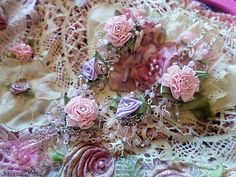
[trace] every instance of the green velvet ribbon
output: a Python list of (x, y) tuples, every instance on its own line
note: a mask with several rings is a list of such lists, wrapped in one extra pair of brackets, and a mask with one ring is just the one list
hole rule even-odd
[(180, 103), (179, 108), (181, 110), (189, 110), (198, 118), (204, 121), (206, 121), (210, 122), (214, 120), (214, 115), (211, 110), (211, 108), (209, 102), (207, 98), (202, 96), (199, 96), (194, 100), (190, 102), (184, 103)]

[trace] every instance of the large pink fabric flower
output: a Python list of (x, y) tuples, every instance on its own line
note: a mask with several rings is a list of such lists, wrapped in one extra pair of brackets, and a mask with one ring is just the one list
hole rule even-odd
[(10, 51), (14, 56), (15, 54), (16, 59), (20, 61), (26, 61), (31, 60), (33, 55), (33, 51), (31, 47), (28, 45), (24, 43), (19, 43), (15, 45), (11, 48), (10, 47)]
[(116, 47), (122, 47), (132, 36), (131, 30), (132, 30), (134, 26), (134, 21), (133, 23), (132, 19), (126, 19), (128, 18), (124, 15), (119, 15), (121, 16), (114, 16), (108, 19), (108, 20), (105, 26), (105, 30), (107, 33), (107, 37), (110, 42)]
[(164, 73), (162, 77), (162, 85), (170, 88), (172, 94), (175, 99), (179, 99), (181, 96), (181, 99), (185, 102), (187, 102), (193, 100), (193, 97), (194, 93), (199, 91), (199, 87), (200, 81), (196, 75), (195, 77), (195, 71), (189, 67), (188, 66), (184, 66), (182, 69), (182, 71), (177, 65), (173, 65), (167, 69), (167, 73)]
[(94, 120), (97, 118), (98, 114), (98, 106), (95, 100), (91, 100), (86, 98), (80, 97), (82, 96), (78, 96), (73, 98), (72, 98), (65, 107), (64, 111), (68, 114), (66, 118), (67, 125), (70, 126), (76, 126), (81, 128), (82, 129), (87, 129), (93, 126), (94, 124)]
[(108, 150), (103, 147), (88, 145), (86, 145), (82, 147), (75, 147), (71, 153), (67, 156), (63, 164), (63, 166), (60, 172), (60, 176), (63, 177), (112, 177), (115, 167), (115, 157), (110, 154)]

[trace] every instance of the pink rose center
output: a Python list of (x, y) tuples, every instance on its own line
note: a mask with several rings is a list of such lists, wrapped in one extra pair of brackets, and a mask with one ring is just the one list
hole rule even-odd
[(120, 26), (116, 26), (115, 29), (118, 33), (121, 29), (121, 27)]
[(179, 86), (178, 90), (181, 92), (189, 92), (193, 91), (193, 86), (194, 86), (191, 79), (190, 78), (191, 76), (186, 75), (178, 76), (180, 75), (176, 75), (172, 78), (174, 78), (174, 83), (177, 84), (178, 88)]
[(65, 110), (65, 111), (68, 115), (66, 121), (67, 121), (67, 125), (72, 126), (78, 126), (81, 128), (87, 129), (88, 128), (93, 126), (94, 124), (94, 122), (93, 122), (96, 118), (98, 114), (98, 106), (94, 100), (90, 100), (79, 96), (80, 97), (75, 97), (71, 99), (69, 103), (66, 105)]
[(75, 111), (78, 115), (83, 117), (84, 115), (90, 112), (90, 111), (89, 107), (88, 107), (84, 105), (78, 105), (75, 107)]
[(102, 160), (98, 162), (98, 167), (102, 169), (106, 168), (105, 167), (105, 165), (104, 160), (103, 162)]

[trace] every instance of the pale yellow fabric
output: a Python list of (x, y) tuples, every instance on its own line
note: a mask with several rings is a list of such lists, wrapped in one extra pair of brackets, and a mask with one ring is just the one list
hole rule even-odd
[[(0, 68), (1, 75), (0, 80), (0, 122), (12, 128), (17, 129), (22, 129), (27, 127), (40, 125), (44, 125), (49, 123), (45, 114), (47, 112), (47, 108), (49, 107), (53, 100), (58, 99), (61, 95), (60, 91), (52, 81), (55, 81), (56, 75), (55, 73), (47, 71), (44, 69), (42, 64), (38, 61), (29, 62), (23, 63), (13, 60), (15, 59), (4, 58), (2, 65)], [(23, 78), (28, 80), (32, 87), (32, 91), (35, 93), (35, 97), (32, 98), (23, 96), (15, 96), (11, 94), (5, 85), (12, 83), (17, 80)]]

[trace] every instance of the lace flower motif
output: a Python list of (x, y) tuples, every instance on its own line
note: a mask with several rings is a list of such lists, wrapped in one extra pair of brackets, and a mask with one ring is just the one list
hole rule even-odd
[(14, 55), (15, 55), (16, 59), (20, 61), (28, 61), (32, 59), (33, 53), (33, 49), (31, 48), (32, 47), (24, 43), (20, 43), (16, 44), (8, 50)]

